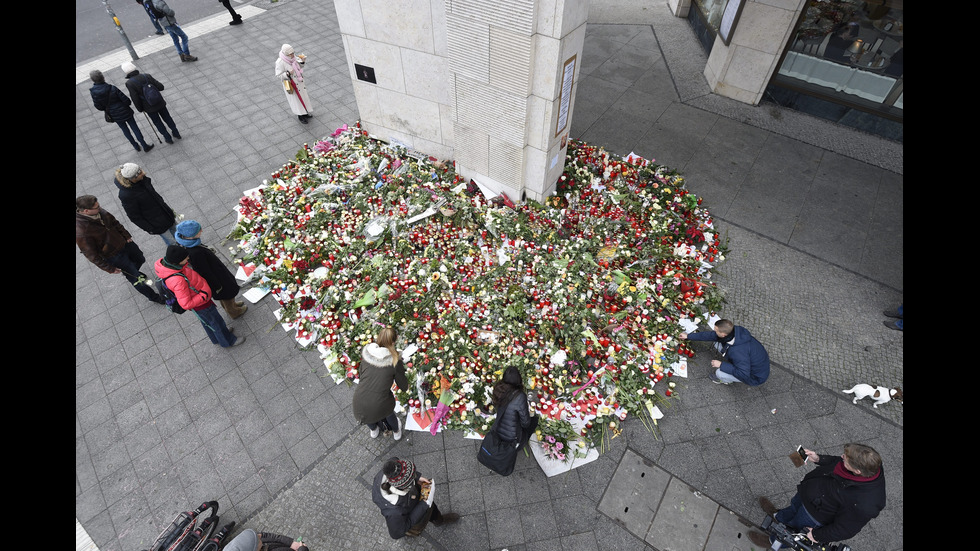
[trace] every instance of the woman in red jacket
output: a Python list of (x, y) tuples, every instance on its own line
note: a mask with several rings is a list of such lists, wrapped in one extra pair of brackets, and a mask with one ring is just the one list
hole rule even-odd
[(212, 343), (226, 348), (236, 346), (244, 342), (246, 337), (237, 337), (229, 330), (211, 298), (211, 290), (207, 282), (188, 265), (188, 251), (180, 245), (172, 245), (167, 248), (166, 256), (155, 263), (155, 273), (175, 296), (180, 306), (186, 310), (192, 310), (200, 321)]

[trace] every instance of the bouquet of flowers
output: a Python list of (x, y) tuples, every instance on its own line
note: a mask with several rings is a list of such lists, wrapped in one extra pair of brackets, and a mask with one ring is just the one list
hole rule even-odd
[(242, 264), (254, 264), (282, 306), (280, 320), (302, 344), (318, 350), (334, 380), (357, 383), (360, 351), (386, 325), (399, 331), (399, 350), (412, 344), (416, 350), (406, 364), (411, 390), (395, 392), (398, 400), (411, 411), (432, 410), (443, 400), (443, 427), (478, 432), (495, 412), (489, 404), (492, 388), (508, 365), (521, 370), (535, 410), (545, 421), (541, 430), (557, 455), (568, 443), (559, 437), (573, 419), (590, 446), (599, 443), (608, 429), (632, 414), (642, 416), (673, 393), (659, 383), (693, 352), (675, 337), (682, 329), (681, 321), (699, 323), (720, 306), (724, 298), (710, 276), (727, 251), (700, 199), (687, 191), (679, 174), (654, 162), (633, 163), (590, 144), (571, 141), (556, 194), (543, 203), (490, 201), (455, 171), (454, 164), (374, 139), (356, 124), (299, 151), (295, 160), (284, 165), (239, 202), (235, 253)]

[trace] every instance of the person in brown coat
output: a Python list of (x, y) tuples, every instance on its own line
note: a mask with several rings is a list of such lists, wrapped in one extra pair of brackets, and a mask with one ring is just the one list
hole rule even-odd
[(91, 195), (84, 195), (76, 198), (76, 244), (84, 256), (103, 271), (112, 274), (122, 274), (137, 290), (152, 302), (163, 304), (163, 300), (149, 284), (146, 276), (140, 272), (140, 268), (145, 262), (145, 257), (140, 249), (133, 241), (131, 235), (113, 215), (101, 208), (96, 197)]
[(408, 389), (408, 382), (405, 372), (405, 367), (395, 346), (397, 339), (397, 332), (391, 328), (385, 328), (377, 336), (374, 341), (363, 348), (359, 371), (359, 382), (354, 393), (352, 407), (354, 416), (359, 422), (367, 424), (372, 438), (376, 438), (380, 433), (382, 427), (393, 432), (394, 440), (400, 440), (402, 436), (402, 427), (398, 418), (394, 411), (395, 403), (391, 388), (393, 382), (403, 391)]

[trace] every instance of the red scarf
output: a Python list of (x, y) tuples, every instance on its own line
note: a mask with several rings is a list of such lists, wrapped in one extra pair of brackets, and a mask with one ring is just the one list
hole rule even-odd
[(841, 460), (834, 466), (834, 474), (848, 480), (859, 482), (868, 482), (877, 478), (881, 473), (880, 469), (872, 477), (867, 477), (856, 475), (845, 468), (843, 460)]

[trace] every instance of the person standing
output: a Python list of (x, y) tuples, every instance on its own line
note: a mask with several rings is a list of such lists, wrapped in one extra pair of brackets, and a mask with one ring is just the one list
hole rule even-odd
[(298, 116), (299, 121), (304, 124), (308, 124), (311, 105), (309, 96), (307, 92), (303, 75), (303, 70), (305, 66), (306, 56), (301, 54), (295, 54), (293, 47), (288, 44), (283, 44), (277, 59), (275, 68), (277, 77), (282, 81), (285, 95), (291, 111)]
[(457, 522), (460, 516), (455, 513), (442, 514), (438, 507), (434, 502), (435, 481), (422, 477), (412, 461), (392, 457), (385, 464), (380, 472), (375, 476), (372, 488), (372, 500), (379, 508), (385, 519), (390, 536), (396, 540), (406, 536), (414, 537), (420, 535), (429, 521), (437, 526)]
[(387, 327), (379, 332), (374, 341), (363, 348), (359, 370), (359, 380), (353, 396), (352, 405), (353, 414), (357, 421), (368, 425), (371, 438), (377, 438), (382, 428), (392, 431), (395, 440), (400, 440), (402, 436), (402, 428), (399, 418), (394, 412), (395, 402), (391, 389), (393, 381), (403, 391), (408, 389), (408, 382), (405, 372), (405, 368), (399, 353), (395, 346), (397, 339), (397, 333), (393, 328)]
[(233, 26), (242, 24), (242, 16), (235, 11), (231, 5), (230, 0), (218, 0), (229, 12), (233, 19), (229, 24)]
[(89, 75), (93, 85), (90, 90), (94, 106), (97, 110), (105, 112), (107, 122), (115, 122), (137, 152), (142, 150), (148, 152), (153, 148), (154, 144), (147, 144), (135, 119), (134, 112), (130, 107), (131, 101), (123, 92), (113, 85), (106, 83), (103, 73), (98, 70), (92, 70)]
[(177, 243), (174, 235), (176, 228), (176, 216), (174, 211), (156, 191), (152, 185), (150, 177), (135, 163), (126, 163), (116, 169), (113, 181), (118, 189), (118, 195), (123, 208), (131, 222), (150, 234), (159, 236), (167, 246)]
[[(805, 531), (811, 542), (826, 543), (843, 541), (854, 537), (872, 519), (877, 517), (886, 505), (885, 479), (881, 456), (871, 447), (856, 443), (849, 443), (844, 446), (843, 455), (819, 455), (808, 449), (804, 450), (808, 461), (817, 467), (805, 475), (788, 507), (778, 510), (768, 498), (760, 497), (759, 502), (762, 509), (780, 523), (797, 530)], [(770, 538), (760, 532), (748, 532), (750, 540), (757, 545), (768, 547), (771, 543)]]
[(165, 257), (158, 260), (154, 267), (156, 274), (173, 294), (182, 308), (194, 311), (211, 342), (225, 348), (237, 346), (245, 342), (246, 336), (238, 337), (228, 328), (213, 302), (211, 290), (204, 278), (188, 265), (188, 254), (186, 249), (179, 245), (169, 245)]
[(90, 195), (76, 197), (76, 245), (85, 257), (99, 268), (110, 274), (122, 274), (135, 288), (140, 293), (152, 302), (163, 304), (163, 300), (147, 282), (146, 276), (140, 272), (140, 268), (145, 262), (145, 258), (139, 247), (133, 242), (131, 234), (107, 211), (101, 209), (97, 197)]
[(155, 35), (163, 35), (164, 32), (154, 13), (140, 0), (135, 0), (137, 4), (141, 5), (144, 9), (149, 17), (150, 20), (155, 29)]
[(768, 378), (770, 373), (770, 360), (767, 352), (761, 343), (753, 337), (749, 331), (743, 327), (734, 325), (730, 320), (722, 319), (716, 322), (714, 331), (697, 332), (692, 334), (680, 333), (679, 338), (697, 341), (715, 341), (715, 347), (726, 361), (712, 360), (710, 365), (717, 369), (708, 375), (715, 384), (728, 384), (739, 382), (752, 386), (762, 385)]
[(177, 23), (174, 10), (169, 7), (165, 0), (144, 0), (150, 3), (150, 9), (154, 10), (155, 14), (163, 23), (164, 28), (170, 35), (182, 62), (190, 62), (197, 61), (198, 58), (190, 54), (187, 35), (180, 27)]
[(523, 385), (523, 378), (518, 368), (510, 366), (505, 371), (500, 381), (495, 384), (492, 393), (492, 401), (497, 416), (495, 420), (495, 429), (501, 441), (524, 447), (537, 427), (538, 419), (530, 414), (526, 391)]
[(236, 301), (236, 296), (240, 289), (237, 281), (231, 272), (218, 257), (214, 249), (202, 243), (200, 238), (202, 231), (201, 225), (196, 220), (185, 220), (177, 225), (175, 237), (177, 242), (187, 249), (190, 264), (208, 283), (212, 290), (214, 299), (218, 301), (231, 319), (236, 319), (242, 316), (247, 310), (247, 305), (241, 301)]
[[(174, 144), (173, 138), (181, 139), (181, 136), (167, 108), (167, 103), (159, 92), (164, 90), (164, 85), (155, 79), (149, 74), (141, 74), (136, 66), (130, 61), (122, 63), (121, 68), (127, 78), (126, 85), (129, 95), (136, 110), (147, 114), (152, 122), (164, 137), (165, 141), (169, 144)], [(147, 86), (152, 87), (155, 92), (151, 90), (148, 98)], [(167, 132), (164, 122), (170, 129), (173, 135)]]

